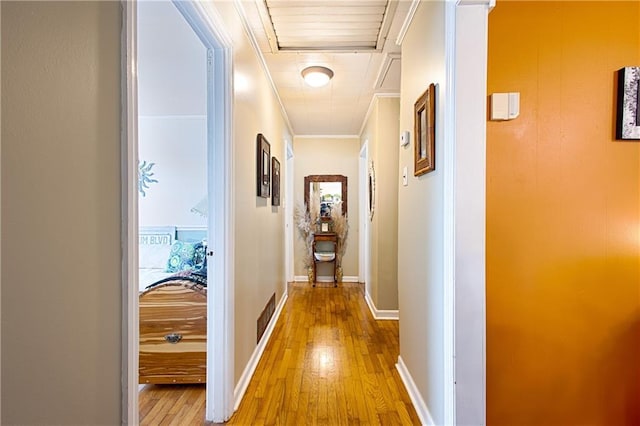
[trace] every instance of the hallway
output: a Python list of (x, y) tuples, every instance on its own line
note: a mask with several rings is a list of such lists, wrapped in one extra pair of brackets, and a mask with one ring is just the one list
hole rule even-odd
[[(273, 424), (351, 424), (371, 424), (398, 425), (421, 424), (395, 367), (399, 353), (397, 321), (375, 321), (368, 308), (360, 285), (346, 283), (335, 289), (324, 283), (313, 289), (305, 283), (294, 283), (289, 286), (289, 297), (239, 408), (227, 424), (242, 425)], [(194, 419), (204, 419), (204, 386), (157, 386), (146, 386), (140, 393), (140, 425), (195, 424)]]

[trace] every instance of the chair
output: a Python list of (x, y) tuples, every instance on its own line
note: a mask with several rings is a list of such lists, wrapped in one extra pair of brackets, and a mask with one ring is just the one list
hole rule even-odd
[(312, 246), (313, 256), (313, 269), (314, 279), (313, 288), (317, 280), (317, 263), (333, 263), (333, 267), (334, 287), (337, 287), (336, 266), (336, 253), (337, 237), (335, 233), (321, 233), (317, 234), (314, 234), (314, 241)]

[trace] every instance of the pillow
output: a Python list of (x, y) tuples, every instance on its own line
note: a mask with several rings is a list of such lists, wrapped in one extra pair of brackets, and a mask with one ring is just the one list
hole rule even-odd
[(183, 271), (193, 271), (206, 273), (206, 246), (201, 242), (189, 242), (176, 240), (171, 247), (171, 249), (167, 263), (166, 272), (173, 273)]
[(207, 247), (205, 243), (199, 242), (194, 244), (194, 265), (193, 270), (194, 272), (206, 275), (207, 271), (207, 266), (206, 251)]
[(172, 244), (167, 263), (166, 272), (176, 272), (193, 269), (194, 264), (193, 260), (195, 251), (194, 244), (192, 243), (177, 240)]

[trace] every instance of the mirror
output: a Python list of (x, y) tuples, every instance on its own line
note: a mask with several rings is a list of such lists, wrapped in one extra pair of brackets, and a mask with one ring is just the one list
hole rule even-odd
[(308, 209), (311, 193), (317, 193), (319, 198), (320, 213), (322, 217), (326, 217), (330, 216), (333, 204), (342, 200), (342, 208), (343, 214), (347, 214), (347, 207), (348, 203), (347, 194), (347, 177), (342, 175), (309, 175), (304, 178), (304, 202)]

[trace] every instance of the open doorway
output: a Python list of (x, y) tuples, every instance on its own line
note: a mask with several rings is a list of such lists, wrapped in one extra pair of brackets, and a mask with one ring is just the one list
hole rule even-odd
[(206, 382), (207, 252), (208, 229), (207, 164), (207, 49), (176, 7), (171, 2), (140, 2), (138, 6), (138, 203), (139, 325), (139, 384), (157, 385), (194, 383), (203, 386)]
[[(206, 382), (206, 420), (219, 422), (228, 419), (233, 411), (233, 354), (232, 275), (230, 167), (231, 91), (230, 39), (221, 30), (216, 13), (197, 2), (127, 2), (125, 9), (125, 58), (126, 112), (124, 117), (126, 134), (123, 159), (127, 181), (123, 201), (126, 293), (124, 300), (126, 339), (123, 346), (125, 383), (126, 423), (138, 424), (138, 382), (146, 382), (139, 375), (144, 369), (137, 356), (147, 350), (143, 326), (139, 329), (140, 288), (147, 285), (140, 277), (141, 269), (156, 269), (156, 273), (179, 274), (188, 281), (174, 287), (191, 299), (178, 305), (194, 307), (193, 298), (198, 298), (198, 313), (187, 312), (179, 306), (174, 319), (186, 327), (186, 331), (173, 330), (174, 325), (158, 327), (153, 338), (173, 348), (184, 347), (186, 355), (174, 356), (178, 360), (187, 361), (185, 365), (167, 368), (168, 383)], [(198, 336), (193, 324), (203, 316), (205, 337)], [(151, 283), (161, 286), (167, 283), (155, 280)], [(195, 275), (207, 277), (196, 283)], [(155, 382), (159, 384), (156, 365)], [(194, 352), (201, 357), (194, 361)]]

